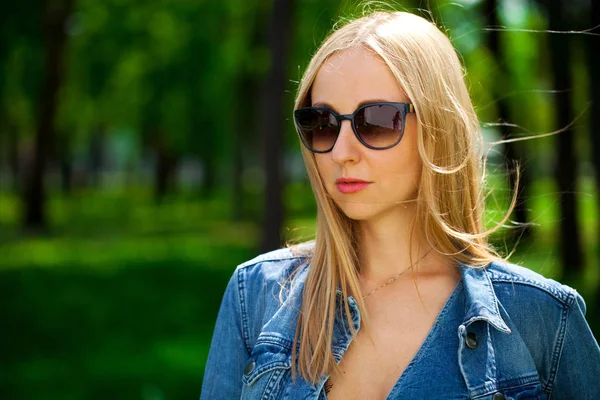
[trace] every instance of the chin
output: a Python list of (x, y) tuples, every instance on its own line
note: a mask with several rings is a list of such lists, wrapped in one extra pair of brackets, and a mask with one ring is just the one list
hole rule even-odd
[(359, 221), (363, 221), (368, 220), (377, 215), (379, 210), (375, 210), (372, 204), (365, 204), (335, 201), (338, 207), (349, 219)]

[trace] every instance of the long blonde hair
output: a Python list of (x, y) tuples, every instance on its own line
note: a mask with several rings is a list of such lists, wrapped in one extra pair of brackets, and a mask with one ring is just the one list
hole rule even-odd
[[(435, 249), (458, 263), (475, 267), (482, 267), (499, 256), (488, 243), (488, 236), (505, 222), (510, 213), (493, 229), (485, 230), (482, 222), (483, 206), (483, 160), (480, 126), (463, 77), (463, 69), (456, 52), (449, 40), (434, 24), (421, 17), (405, 12), (385, 12), (377, 11), (345, 24), (329, 35), (312, 58), (300, 82), (294, 109), (311, 106), (310, 90), (318, 70), (328, 58), (335, 53), (353, 47), (367, 48), (383, 59), (414, 106), (418, 123), (418, 150), (423, 166), (417, 195), (416, 221), (422, 221), (425, 236)], [(356, 334), (350, 312), (347, 296), (354, 296), (363, 315), (365, 309), (358, 278), (359, 271), (355, 223), (344, 215), (327, 193), (316, 166), (315, 156), (302, 145), (301, 150), (317, 205), (317, 225), (314, 249), (311, 256), (309, 272), (305, 282), (301, 313), (297, 326), (292, 358), (292, 375), (298, 373), (314, 384), (337, 367), (331, 348), (336, 310), (336, 292), (339, 287), (342, 292), (342, 308), (352, 334)], [(514, 207), (514, 195), (510, 209)]]

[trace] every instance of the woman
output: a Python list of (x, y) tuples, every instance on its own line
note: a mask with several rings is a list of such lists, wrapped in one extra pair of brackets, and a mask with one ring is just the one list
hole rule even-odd
[(585, 302), (575, 290), (520, 267), (503, 262), (488, 245), (489, 232), (483, 229), (481, 138), (478, 121), (467, 91), (459, 59), (446, 36), (429, 21), (406, 12), (377, 12), (344, 25), (328, 37), (311, 60), (300, 84), (293, 117), (303, 146), (302, 152), (318, 207), (316, 241), (265, 254), (239, 266), (228, 285), (218, 317), (203, 384), (201, 399), (467, 399), (600, 399), (600, 350), (584, 317)]

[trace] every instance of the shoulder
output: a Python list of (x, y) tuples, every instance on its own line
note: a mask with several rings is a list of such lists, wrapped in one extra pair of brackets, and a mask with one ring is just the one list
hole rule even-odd
[[(312, 242), (272, 251), (260, 255), (239, 265), (234, 272), (232, 283), (237, 290), (239, 298), (239, 308), (245, 331), (245, 336), (248, 349), (254, 345), (262, 331), (268, 326), (271, 331), (280, 332), (280, 337), (293, 337), (297, 315), (293, 314), (301, 307), (303, 284), (312, 254)], [(291, 307), (283, 307), (284, 303)]]
[(486, 269), (492, 283), (499, 296), (503, 294), (505, 299), (509, 299), (519, 295), (528, 296), (532, 299), (541, 299), (555, 303), (563, 307), (569, 307), (577, 300), (583, 303), (583, 300), (577, 291), (573, 288), (525, 267), (504, 261), (494, 261), (488, 265)]
[(266, 253), (261, 254), (239, 265), (238, 268), (251, 268), (251, 267), (264, 262), (284, 262), (290, 260), (310, 257), (314, 248), (314, 241), (310, 241), (292, 246), (274, 250)]
[(585, 314), (586, 306), (584, 299), (575, 289), (558, 281), (544, 276), (525, 267), (503, 261), (494, 261), (485, 269), (492, 284), (495, 295), (504, 312), (508, 313), (511, 319), (520, 325), (526, 330), (537, 324), (541, 324), (545, 326), (551, 331), (566, 320), (569, 315), (573, 311)]
[[(590, 384), (597, 376), (596, 372), (588, 373), (588, 367), (576, 374), (570, 372), (577, 369), (583, 357), (589, 357), (591, 368), (600, 369), (600, 350), (585, 319), (586, 306), (583, 297), (573, 288), (522, 266), (500, 261), (492, 263), (485, 268), (498, 301), (499, 310), (503, 319), (512, 331), (512, 335), (496, 335), (496, 344), (504, 348), (499, 360), (506, 365), (522, 361), (516, 354), (524, 354), (533, 361), (546, 394), (552, 393), (552, 398), (598, 398), (594, 395), (581, 395), (586, 390), (598, 391), (590, 388)], [(526, 351), (519, 353), (518, 343), (523, 341)]]
[(275, 282), (281, 282), (286, 280), (297, 271), (299, 267), (306, 266), (312, 255), (312, 251), (315, 243), (311, 241), (293, 246), (279, 249), (258, 255), (252, 259), (238, 265), (236, 269), (236, 275), (243, 276), (245, 280), (259, 281), (260, 283)]
[[(262, 314), (266, 317), (280, 306), (284, 295), (288, 295), (294, 292), (298, 294), (302, 291), (305, 278), (312, 255), (313, 243), (309, 242), (300, 245), (279, 249), (262, 254), (237, 266), (233, 278), (236, 283), (242, 303), (242, 308), (244, 308), (251, 314), (250, 318), (255, 318)], [(297, 301), (301, 302), (301, 296), (296, 295)]]

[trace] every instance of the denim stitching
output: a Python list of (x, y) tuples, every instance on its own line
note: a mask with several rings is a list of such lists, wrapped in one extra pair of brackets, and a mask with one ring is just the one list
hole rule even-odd
[(290, 350), (292, 349), (292, 342), (288, 339), (281, 337), (263, 333), (261, 333), (256, 341), (255, 346), (267, 344), (267, 345), (271, 345), (278, 346), (283, 349)]
[(569, 316), (572, 310), (572, 305), (575, 300), (575, 296), (571, 294), (567, 299), (568, 303), (563, 309), (557, 342), (552, 357), (550, 375), (548, 380), (548, 384), (543, 386), (548, 390), (549, 396), (547, 397), (551, 398), (554, 387), (560, 361), (562, 354), (566, 333)]
[[(490, 324), (485, 324), (485, 326), (487, 337), (487, 345), (489, 358), (491, 359), (490, 369), (489, 373), (493, 380), (496, 386), (496, 390), (500, 389), (499, 382), (499, 375), (497, 365), (496, 351), (496, 347), (494, 344), (493, 334), (492, 333)], [(496, 305), (497, 308), (497, 302)]]
[(250, 339), (248, 318), (245, 297), (245, 282), (243, 274), (245, 274), (245, 270), (241, 269), (237, 270), (238, 282), (238, 293), (240, 300), (240, 312), (242, 323), (242, 330), (244, 342), (244, 345), (248, 354), (251, 354), (251, 349), (249, 346)]
[(262, 398), (266, 400), (271, 399), (276, 399), (276, 388), (279, 382), (281, 377), (285, 371), (285, 369), (275, 369), (271, 375), (270, 374), (269, 380), (265, 388)]
[(265, 374), (273, 370), (285, 370), (290, 368), (290, 362), (274, 361), (266, 364), (262, 366), (256, 368), (252, 375), (248, 377), (244, 376), (243, 381), (247, 386), (252, 386)]
[(539, 281), (535, 281), (530, 279), (507, 275), (498, 273), (494, 271), (489, 271), (490, 277), (493, 283), (520, 283), (529, 285), (545, 291), (552, 295), (564, 304), (568, 301), (571, 293), (572, 288), (565, 285), (559, 284), (562, 290)]
[[(510, 333), (510, 328), (506, 324), (500, 313), (498, 305), (498, 299), (494, 290), (492, 281), (490, 276), (490, 272), (486, 269), (484, 271), (486, 279), (486, 289), (490, 292), (493, 302), (493, 306), (497, 317), (500, 321), (496, 321), (503, 332)], [(507, 328), (508, 332), (504, 332)]]

